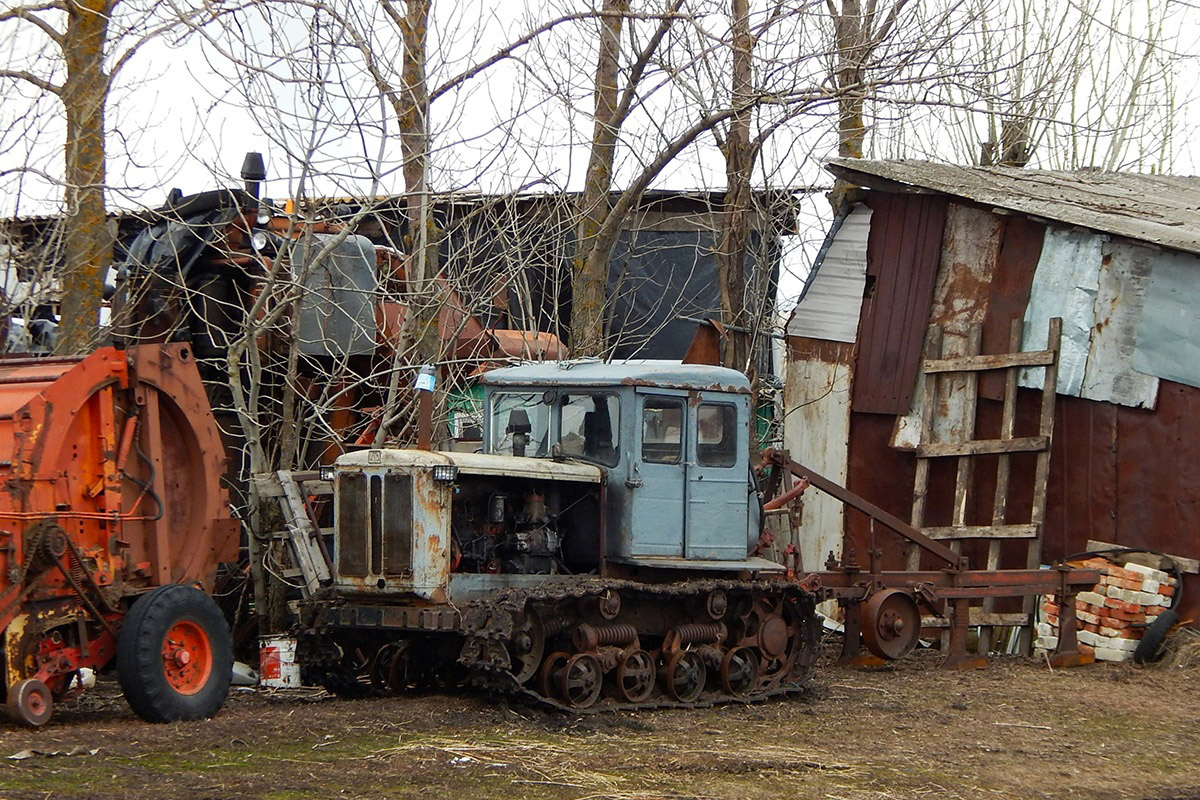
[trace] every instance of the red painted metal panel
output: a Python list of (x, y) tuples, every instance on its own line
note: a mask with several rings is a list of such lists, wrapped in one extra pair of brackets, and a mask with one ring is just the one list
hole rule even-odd
[(940, 259), (941, 240), (946, 218), (947, 198), (943, 196), (872, 193), (869, 202), (873, 210), (867, 257), (867, 296), (864, 300), (858, 335), (859, 354), (855, 371), (852, 406), (853, 411), (886, 414), (904, 414), (909, 410), (931, 304), (934, 281)]
[[(1019, 217), (1003, 217), (1000, 245), (992, 282), (988, 288), (989, 300), (982, 332), (982, 353), (1009, 352), (1011, 321), (1023, 318), (1029, 299), (1033, 275), (1040, 257), (1046, 225)], [(979, 384), (981, 396), (1000, 401), (1003, 397), (1004, 377), (1001, 373), (986, 373), (981, 375)]]

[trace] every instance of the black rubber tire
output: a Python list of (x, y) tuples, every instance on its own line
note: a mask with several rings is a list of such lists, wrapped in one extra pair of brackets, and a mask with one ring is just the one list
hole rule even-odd
[(1162, 649), (1168, 633), (1179, 621), (1179, 614), (1173, 609), (1167, 609), (1162, 613), (1146, 628), (1133, 656), (1133, 661), (1138, 664), (1143, 664), (1158, 661), (1162, 656)]
[[(224, 705), (231, 681), (233, 660), (231, 636), (226, 622), (214, 600), (203, 592), (190, 586), (173, 584), (159, 587), (137, 599), (123, 621), (118, 637), (116, 660), (118, 679), (127, 701), (135, 713), (146, 721), (160, 723), (182, 720), (196, 720), (214, 716)], [(191, 621), (203, 629), (208, 638), (213, 666), (205, 683), (195, 694), (182, 694), (169, 684), (163, 665), (163, 645), (167, 632), (177, 623), (184, 620)]]

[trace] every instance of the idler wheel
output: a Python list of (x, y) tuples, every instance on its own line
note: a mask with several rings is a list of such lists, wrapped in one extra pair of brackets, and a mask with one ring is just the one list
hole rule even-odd
[(550, 698), (557, 697), (557, 686), (556, 673), (560, 673), (562, 668), (570, 657), (567, 653), (559, 651), (547, 656), (539, 671), (539, 687), (543, 696)]
[(758, 640), (759, 646), (765, 655), (771, 659), (776, 659), (781, 657), (786, 653), (791, 632), (787, 623), (781, 615), (775, 614), (765, 618), (762, 622), (758, 632)]
[(901, 589), (890, 589), (875, 593), (861, 608), (861, 628), (863, 640), (870, 652), (883, 659), (894, 660), (903, 657), (913, 650), (920, 636), (921, 621), (919, 609), (911, 595)]
[(702, 658), (694, 651), (676, 651), (668, 658), (663, 674), (664, 688), (669, 697), (678, 702), (689, 703), (697, 699), (705, 688), (706, 672)]
[(635, 649), (624, 654), (616, 666), (615, 679), (617, 692), (624, 701), (631, 703), (640, 703), (647, 699), (653, 690), (656, 670), (653, 657), (645, 650)]
[(585, 653), (575, 655), (569, 658), (559, 677), (559, 686), (563, 700), (569, 705), (576, 708), (587, 708), (594, 704), (599, 697), (603, 684), (603, 670), (598, 660), (594, 656)]
[(40, 727), (48, 722), (51, 716), (53, 703), (51, 693), (45, 683), (35, 678), (28, 678), (18, 682), (8, 688), (7, 712), (12, 719), (18, 723), (30, 727)]
[(728, 651), (722, 660), (720, 668), (720, 676), (722, 687), (726, 694), (734, 696), (741, 696), (753, 690), (759, 681), (760, 675), (759, 660), (750, 647), (737, 647)]

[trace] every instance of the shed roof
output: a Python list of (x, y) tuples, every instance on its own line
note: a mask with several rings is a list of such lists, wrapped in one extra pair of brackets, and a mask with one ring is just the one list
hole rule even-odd
[(716, 366), (689, 364), (665, 360), (631, 360), (608, 362), (584, 360), (557, 362), (535, 362), (492, 370), (481, 376), (480, 380), (483, 384), (502, 386), (574, 386), (595, 387), (628, 385), (680, 389), (704, 389), (745, 393), (750, 391), (750, 383), (745, 375), (735, 370)]
[(968, 167), (922, 161), (834, 158), (826, 165), (831, 172), (861, 185), (885, 191), (930, 191), (964, 198), (983, 204), (1061, 223), (1086, 228), (1189, 253), (1200, 254), (1200, 178), (1091, 170), (1056, 171), (1003, 167)]

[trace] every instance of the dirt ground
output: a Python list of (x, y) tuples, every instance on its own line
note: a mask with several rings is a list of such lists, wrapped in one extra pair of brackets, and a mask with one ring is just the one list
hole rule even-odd
[(932, 652), (879, 671), (822, 667), (808, 696), (743, 707), (570, 717), (476, 696), (432, 695), (349, 701), (306, 690), (286, 694), (237, 691), (218, 719), (156, 727), (133, 718), (111, 681), (59, 713), (46, 729), (28, 732), (0, 722), (0, 797), (16, 800), (51, 798), (229, 800), (233, 798), (725, 798), (1196, 798), (1200, 800), (1200, 667), (1172, 670), (1109, 664), (1054, 672), (1032, 659), (999, 659), (979, 672), (941, 672)]

